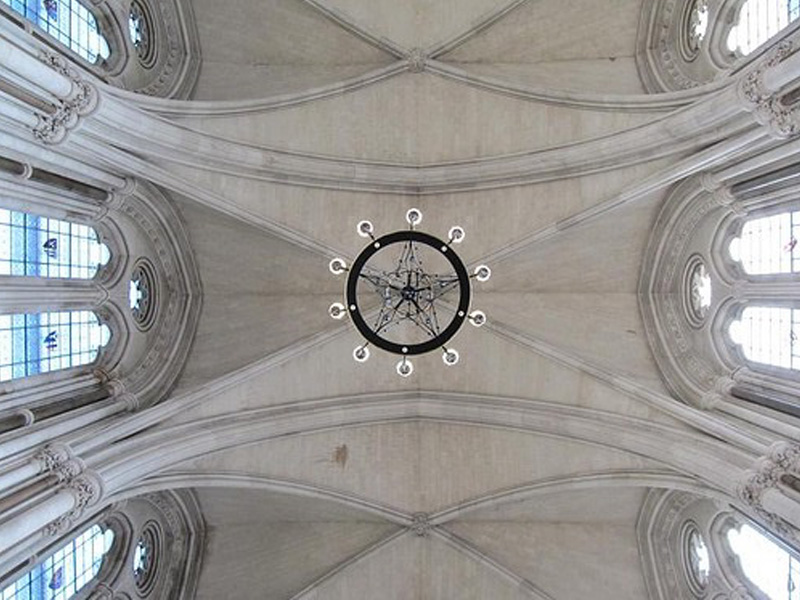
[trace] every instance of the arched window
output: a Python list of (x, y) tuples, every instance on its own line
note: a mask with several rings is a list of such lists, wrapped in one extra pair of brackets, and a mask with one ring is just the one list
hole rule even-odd
[(108, 43), (99, 31), (94, 15), (77, 0), (2, 0), (2, 2), (89, 62), (94, 64), (100, 58), (107, 59), (110, 53)]
[(749, 361), (790, 369), (800, 370), (800, 343), (797, 339), (797, 333), (800, 329), (800, 310), (792, 308), (755, 306), (745, 308), (739, 320), (732, 323), (730, 327), (730, 335), (732, 340), (741, 346), (745, 356)]
[(33, 314), (0, 315), (0, 382), (92, 363), (96, 358), (100, 347), (105, 346), (110, 337), (109, 329), (100, 323), (92, 311), (67, 311)]
[(741, 7), (737, 24), (731, 30), (728, 37), (728, 45), (730, 49), (743, 55), (748, 54), (779, 32), (800, 15), (800, 0), (747, 0)]
[(800, 271), (800, 247), (797, 242), (800, 237), (800, 211), (793, 211), (750, 220), (746, 222), (739, 237), (731, 241), (730, 252), (733, 259), (741, 262), (746, 273), (755, 275), (766, 274), (795, 273)]
[(96, 273), (99, 266), (107, 263), (110, 255), (107, 247), (99, 242), (96, 232), (89, 226), (34, 215), (15, 211), (0, 209), (0, 275), (34, 276), (91, 279)]
[(800, 600), (800, 564), (798, 557), (748, 524), (743, 524), (738, 527), (730, 527), (726, 537), (732, 551), (738, 556), (743, 574), (769, 598), (776, 600)]
[(1, 600), (68, 600), (89, 583), (99, 572), (105, 556), (111, 548), (114, 540), (114, 533), (109, 529), (103, 531), (97, 524), (82, 533), (2, 591), (0, 595)]

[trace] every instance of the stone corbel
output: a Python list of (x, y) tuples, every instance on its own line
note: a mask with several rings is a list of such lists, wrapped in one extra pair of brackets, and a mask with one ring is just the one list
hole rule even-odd
[(63, 57), (45, 50), (40, 56), (40, 60), (57, 72), (66, 77), (72, 82), (72, 90), (66, 98), (62, 98), (54, 113), (45, 115), (37, 115), (38, 123), (33, 130), (33, 134), (36, 139), (44, 144), (53, 145), (62, 142), (69, 131), (77, 126), (81, 118), (89, 114), (95, 110), (99, 101), (99, 94), (96, 87), (81, 77), (79, 73), (71, 67)]

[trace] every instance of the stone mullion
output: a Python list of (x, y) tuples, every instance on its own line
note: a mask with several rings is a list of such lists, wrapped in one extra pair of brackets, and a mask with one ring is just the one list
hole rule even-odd
[(94, 222), (102, 217), (106, 210), (102, 202), (77, 193), (37, 182), (29, 178), (32, 168), (28, 165), (29, 171), (28, 176), (20, 176), (0, 171), (0, 207), (18, 211), (38, 214), (54, 218), (76, 220), (77, 215), (81, 221), (88, 223)]
[(50, 311), (92, 309), (97, 308), (109, 298), (109, 292), (101, 283), (91, 280), (5, 276), (0, 276), (0, 314), (27, 313), (37, 313)]

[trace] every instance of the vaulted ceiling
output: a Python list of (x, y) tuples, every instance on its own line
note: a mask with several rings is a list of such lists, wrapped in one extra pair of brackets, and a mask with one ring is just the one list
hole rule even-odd
[[(190, 358), (172, 398), (160, 406), (162, 420), (147, 434), (154, 440), (189, 440), (150, 477), (153, 486), (195, 488), (210, 530), (198, 598), (592, 598), (613, 600), (646, 598), (636, 536), (637, 515), (647, 489), (689, 484), (692, 464), (685, 445), (698, 436), (663, 386), (644, 333), (637, 292), (643, 253), (678, 160), (722, 137), (724, 131), (682, 131), (669, 127), (669, 116), (690, 100), (651, 101), (645, 95), (633, 60), (642, 0), (371, 0), (239, 0), (235, 3), (194, 1), (203, 61), (193, 101), (134, 101), (185, 142), (184, 155), (137, 148), (140, 171), (172, 192), (186, 225), (203, 280), (203, 313)], [(376, 351), (364, 366), (351, 359), (359, 338), (352, 326), (330, 320), (326, 307), (341, 296), (342, 282), (326, 271), (331, 255), (355, 256), (361, 247), (354, 225), (364, 217), (384, 233), (403, 226), (405, 211), (414, 205), (424, 212), (423, 230), (442, 236), (452, 224), (465, 226), (467, 237), (458, 250), (466, 264), (490, 263), (494, 278), (476, 291), (473, 305), (489, 314), (487, 328), (466, 328), (455, 340), (462, 363), (448, 370), (437, 355), (418, 358), (412, 378), (396, 377), (393, 357)], [(271, 166), (294, 162), (278, 176)]]

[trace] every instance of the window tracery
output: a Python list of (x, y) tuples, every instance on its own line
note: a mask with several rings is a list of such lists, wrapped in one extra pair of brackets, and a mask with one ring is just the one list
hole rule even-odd
[(800, 344), (797, 339), (797, 333), (800, 329), (800, 310), (783, 307), (748, 306), (743, 310), (740, 319), (731, 323), (729, 331), (732, 340), (741, 346), (746, 359), (753, 362), (794, 370), (800, 369)]
[(108, 327), (101, 324), (92, 311), (64, 311), (43, 313), (0, 315), (0, 381), (6, 381), (88, 364), (96, 360), (100, 348), (108, 343), (111, 335)]
[(741, 234), (731, 241), (729, 249), (733, 260), (740, 262), (746, 273), (756, 275), (790, 273), (800, 272), (800, 248), (797, 241), (800, 236), (800, 211), (788, 211), (777, 214), (748, 220), (743, 226)]
[(0, 275), (92, 279), (96, 274), (99, 267), (108, 263), (110, 256), (108, 247), (99, 242), (97, 234), (90, 226), (0, 208)]
[(77, 0), (2, 0), (4, 4), (44, 31), (50, 36), (68, 47), (82, 58), (92, 64), (110, 57), (110, 49), (107, 41), (100, 31), (95, 18), (91, 11)]
[(737, 23), (730, 31), (727, 38), (727, 44), (729, 49), (741, 55), (747, 55), (785, 28), (800, 15), (800, 0), (746, 0), (739, 10)]
[(104, 530), (98, 525), (93, 525), (19, 578), (0, 592), (0, 600), (69, 600), (88, 585), (99, 573), (105, 558), (113, 546), (115, 536), (111, 529)]

